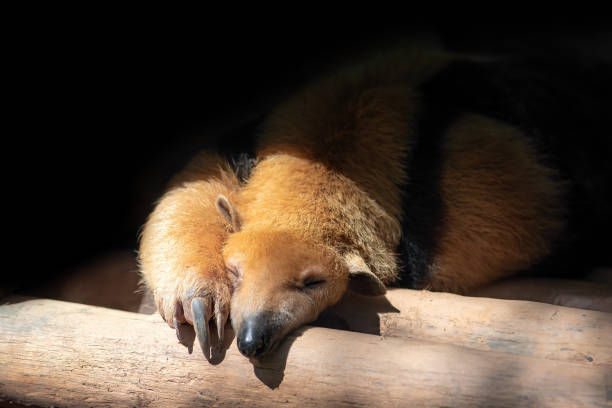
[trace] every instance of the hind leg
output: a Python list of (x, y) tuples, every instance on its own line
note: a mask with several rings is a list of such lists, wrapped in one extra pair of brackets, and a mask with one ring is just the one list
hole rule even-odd
[(185, 322), (193, 324), (204, 354), (210, 359), (211, 324), (216, 325), (218, 338), (222, 340), (224, 328), (229, 315), (229, 307), (232, 288), (226, 272), (221, 249), (232, 227), (216, 208), (217, 197), (223, 195), (234, 201), (241, 185), (227, 164), (219, 156), (203, 152), (174, 180), (173, 185), (161, 199), (146, 223), (141, 238), (139, 255), (141, 272), (145, 283), (154, 295), (158, 310), (163, 319), (176, 330), (178, 339), (183, 342), (178, 325)]

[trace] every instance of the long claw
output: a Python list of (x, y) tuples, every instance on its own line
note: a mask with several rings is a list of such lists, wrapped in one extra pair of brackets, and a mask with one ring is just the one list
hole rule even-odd
[(175, 331), (177, 338), (180, 343), (183, 343), (183, 339), (180, 332), (179, 327), (180, 324), (175, 317), (173, 320)]
[(229, 316), (229, 311), (227, 305), (223, 305), (218, 299), (215, 302), (215, 314), (217, 318), (216, 320), (217, 326), (217, 334), (219, 341), (219, 347), (222, 347), (223, 341), (223, 337), (225, 333), (225, 325)]
[(191, 308), (195, 330), (200, 346), (207, 359), (210, 359), (210, 331), (207, 316), (206, 316), (210, 305), (202, 298), (198, 297), (193, 297), (191, 304)]
[(179, 301), (178, 303), (177, 301), (173, 318), (173, 323), (175, 330), (177, 338), (178, 339), (180, 343), (184, 343), (184, 340), (179, 328), (181, 323), (184, 318), (182, 318), (183, 314), (183, 310), (182, 306)]
[(163, 302), (161, 298), (156, 298), (156, 303), (157, 309), (160, 315), (165, 322), (166, 320), (163, 306)]
[(224, 333), (224, 329), (228, 318), (228, 314), (227, 311), (223, 310), (217, 310), (216, 313), (216, 320), (217, 332), (219, 341), (219, 345), (221, 345), (223, 341)]

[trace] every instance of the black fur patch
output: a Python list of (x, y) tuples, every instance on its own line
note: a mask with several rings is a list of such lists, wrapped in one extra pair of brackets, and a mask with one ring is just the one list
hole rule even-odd
[(403, 189), (403, 197), (402, 208), (403, 212), (402, 229), (402, 237), (400, 243), (400, 259), (402, 271), (398, 284), (403, 287), (420, 288), (425, 284), (429, 275), (432, 258), (436, 251), (439, 233), (443, 217), (443, 204), (440, 192), (440, 174), (442, 166), (441, 148), (445, 132), (455, 117), (455, 113), (435, 106), (435, 97), (429, 90), (431, 84), (427, 83), (422, 86), (422, 111), (415, 130), (416, 144), (408, 167), (409, 181)]
[(218, 151), (225, 157), (231, 168), (235, 173), (242, 184), (247, 182), (256, 163), (255, 144), (263, 118), (259, 117), (244, 124), (223, 135), (218, 144)]
[(243, 152), (236, 155), (230, 155), (227, 159), (232, 169), (237, 176), (239, 180), (242, 184), (246, 183), (250, 177), (253, 168), (254, 168), (256, 161), (254, 154), (250, 153)]

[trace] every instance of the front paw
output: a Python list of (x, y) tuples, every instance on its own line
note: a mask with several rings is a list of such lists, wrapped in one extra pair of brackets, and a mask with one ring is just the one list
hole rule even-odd
[[(209, 273), (205, 274), (192, 272), (172, 284), (159, 287), (153, 291), (158, 310), (163, 319), (175, 330), (178, 340), (186, 346), (188, 342), (180, 325), (186, 323), (193, 325), (201, 348), (207, 359), (211, 361), (211, 354), (218, 350), (224, 344), (224, 334), (230, 311), (231, 287), (229, 280), (221, 273), (213, 274)], [(216, 331), (210, 329), (216, 326)]]

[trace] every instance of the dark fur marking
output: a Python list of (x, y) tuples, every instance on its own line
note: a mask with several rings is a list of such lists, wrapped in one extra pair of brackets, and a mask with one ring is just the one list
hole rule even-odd
[(420, 92), (422, 105), (415, 131), (416, 143), (408, 168), (409, 180), (403, 191), (402, 212), (403, 210), (402, 237), (400, 243), (400, 255), (401, 269), (399, 285), (403, 287), (422, 288), (429, 275), (432, 259), (436, 252), (438, 239), (443, 220), (444, 209), (440, 189), (440, 176), (443, 160), (441, 152), (445, 131), (457, 116), (457, 112), (438, 102), (444, 96), (436, 94), (438, 89), (431, 80), (421, 85)]
[(263, 117), (259, 117), (244, 124), (223, 135), (218, 142), (218, 151), (225, 157), (231, 168), (235, 173), (242, 184), (247, 182), (256, 163), (255, 147), (255, 143), (259, 135), (261, 125), (263, 121)]
[(242, 152), (237, 155), (228, 156), (228, 161), (230, 166), (242, 184), (245, 184), (248, 180), (255, 165), (256, 161), (254, 154)]

